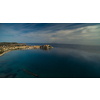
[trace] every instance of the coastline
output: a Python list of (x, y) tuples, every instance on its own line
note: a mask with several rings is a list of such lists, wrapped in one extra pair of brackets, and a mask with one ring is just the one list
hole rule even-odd
[(1, 47), (3, 48), (1, 49), (5, 49), (5, 51), (2, 51), (4, 52), (0, 54), (0, 56), (1, 56), (8, 52), (16, 50), (21, 50), (34, 49), (39, 49), (48, 50), (52, 48), (53, 48), (53, 47), (49, 45), (37, 46), (31, 46), (25, 45), (27, 46), (18, 46), (10, 47), (8, 50), (8, 47), (3, 47), (5, 48)]
[[(0, 55), (1, 56), (5, 54), (6, 53), (10, 52), (11, 51), (16, 51), (14, 50), (9, 50), (7, 51), (6, 51), (1, 54)], [(25, 49), (22, 49), (22, 50), (24, 50), (31, 49), (29, 48)], [(21, 49), (16, 49), (17, 50), (21, 50)], [(34, 49), (34, 48), (30, 48), (32, 49)]]
[(5, 54), (6, 53), (7, 53), (11, 51), (15, 51), (13, 50), (8, 50), (10, 51), (6, 51), (1, 54), (0, 55), (1, 56)]

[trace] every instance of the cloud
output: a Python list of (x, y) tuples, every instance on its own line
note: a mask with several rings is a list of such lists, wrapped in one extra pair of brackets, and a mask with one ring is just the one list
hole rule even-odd
[(0, 26), (0, 39), (1, 43), (3, 41), (9, 41), (26, 42), (39, 42), (44, 43), (42, 42), (55, 43), (60, 43), (77, 44), (95, 44), (100, 45), (100, 24), (95, 24), (97, 25), (91, 24), (76, 24), (74, 23), (70, 24), (72, 23), (66, 24), (54, 24), (50, 23), (52, 24), (4, 24)]
[[(78, 44), (100, 44), (99, 41), (100, 43), (100, 25), (96, 25), (98, 26), (88, 26), (75, 29), (71, 30), (63, 30), (57, 31), (54, 33), (49, 33), (54, 35), (51, 36), (54, 37), (50, 39), (53, 40), (53, 42), (64, 43), (68, 43), (75, 44), (73, 43)], [(57, 42), (58, 38), (63, 38), (61, 39), (58, 41)]]

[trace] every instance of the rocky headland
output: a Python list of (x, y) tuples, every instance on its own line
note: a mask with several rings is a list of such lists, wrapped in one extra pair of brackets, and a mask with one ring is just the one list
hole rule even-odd
[(52, 48), (53, 48), (53, 47), (49, 45), (37, 46), (31, 46), (24, 44), (26, 43), (21, 43), (11, 42), (13, 43), (9, 42), (1, 42), (0, 45), (0, 56), (1, 56), (6, 53), (12, 51), (16, 50), (20, 50), (33, 49), (39, 49), (48, 50)]
[(47, 50), (49, 50), (54, 47), (51, 46), (46, 44), (47, 45), (40, 46), (40, 49)]

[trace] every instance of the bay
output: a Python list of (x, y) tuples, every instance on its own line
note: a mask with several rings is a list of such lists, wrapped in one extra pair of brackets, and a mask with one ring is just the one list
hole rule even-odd
[(100, 46), (93, 46), (83, 45), (65, 44), (41, 43), (26, 43), (29, 45), (41, 45), (48, 44), (54, 47), (53, 49), (47, 50), (38, 49), (24, 50), (17, 50), (6, 53), (2, 56), (0, 56), (0, 78), (100, 78)]

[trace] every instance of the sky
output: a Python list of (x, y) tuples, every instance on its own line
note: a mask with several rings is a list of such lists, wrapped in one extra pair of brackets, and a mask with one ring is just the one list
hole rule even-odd
[(94, 45), (100, 45), (100, 24), (98, 23), (0, 23), (0, 42), (10, 42), (27, 43), (56, 43), (73, 44), (77, 44)]

